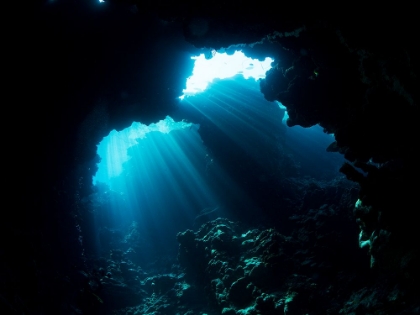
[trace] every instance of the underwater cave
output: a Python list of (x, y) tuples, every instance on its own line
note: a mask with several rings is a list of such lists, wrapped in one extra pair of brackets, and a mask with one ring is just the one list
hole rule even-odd
[[(38, 1), (24, 8), (15, 19), (27, 27), (14, 48), (25, 52), (30, 42), (37, 44), (14, 64), (19, 75), (13, 96), (28, 107), (9, 105), (30, 135), (15, 153), (28, 158), (16, 165), (21, 181), (13, 190), (18, 194), (3, 221), (0, 249), (1, 266), (0, 309), (1, 314), (191, 315), (420, 314), (417, 286), (420, 252), (416, 236), (415, 207), (418, 171), (415, 145), (418, 114), (418, 56), (412, 17), (399, 8), (382, 6), (382, 14), (350, 5), (345, 10), (350, 16), (325, 14), (331, 7), (285, 3), (281, 10), (267, 10), (269, 3), (191, 3), (187, 1), (149, 2), (134, 0)], [(390, 25), (389, 17), (405, 17), (399, 25)]]
[[(288, 131), (283, 123), (287, 113), (283, 106), (265, 101), (258, 88), (258, 81), (269, 69), (270, 60), (265, 62), (265, 67), (257, 60), (251, 60), (238, 51), (230, 55), (214, 52), (211, 58), (205, 59), (204, 54), (190, 59), (195, 60), (192, 75), (187, 78), (186, 85), (177, 110), (172, 114), (183, 119), (177, 122), (169, 116), (158, 122), (147, 125), (135, 122), (131, 126), (120, 131), (114, 130), (98, 144), (98, 154), (101, 160), (93, 180), (96, 192), (84, 200), (90, 210), (96, 213), (95, 226), (85, 226), (87, 230), (96, 235), (96, 252), (103, 255), (113, 249), (103, 235), (113, 233), (123, 234), (134, 225), (142, 231), (138, 235), (161, 256), (171, 252), (174, 259), (179, 245), (174, 236), (180, 231), (199, 226), (212, 218), (225, 217), (234, 218), (255, 217), (256, 222), (274, 226), (273, 221), (276, 217), (273, 207), (281, 202), (271, 196), (281, 181), (294, 176), (310, 176), (321, 181), (336, 179), (343, 160), (337, 153), (324, 152), (333, 138), (318, 127), (305, 129), (297, 126)], [(216, 78), (207, 78), (210, 74)], [(157, 257), (149, 263), (155, 263)]]

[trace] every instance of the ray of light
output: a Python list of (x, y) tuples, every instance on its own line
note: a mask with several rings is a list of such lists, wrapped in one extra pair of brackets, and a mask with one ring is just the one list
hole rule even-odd
[(263, 61), (259, 61), (258, 59), (253, 59), (246, 56), (240, 51), (235, 51), (235, 53), (231, 55), (224, 53), (219, 53), (213, 50), (213, 57), (207, 60), (204, 54), (191, 57), (191, 59), (195, 60), (193, 72), (191, 76), (187, 78), (186, 87), (183, 91), (183, 95), (179, 97), (182, 99), (188, 96), (203, 92), (215, 79), (222, 79), (231, 78), (237, 75), (242, 75), (245, 79), (252, 78), (256, 80), (265, 77), (265, 73), (271, 68), (272, 59), (268, 57)]
[(99, 169), (93, 180), (94, 185), (98, 181), (108, 183), (111, 178), (119, 175), (122, 171), (122, 164), (129, 160), (129, 156), (127, 154), (127, 150), (138, 143), (138, 140), (146, 137), (149, 132), (158, 131), (162, 133), (168, 133), (173, 130), (189, 128), (193, 125), (184, 121), (179, 122), (175, 122), (171, 117), (167, 116), (164, 120), (149, 125), (145, 125), (134, 121), (130, 127), (120, 131), (113, 130), (112, 132), (99, 143), (97, 150), (98, 154), (101, 158), (101, 161), (98, 165)]
[[(104, 179), (110, 188), (108, 194), (113, 194), (115, 201), (110, 200), (101, 214), (101, 218), (96, 225), (96, 229), (100, 230), (105, 226), (115, 229), (126, 227), (135, 222), (142, 235), (153, 248), (164, 248), (171, 247), (171, 251), (177, 249), (176, 233), (192, 227), (197, 216), (206, 208), (219, 208), (218, 189), (222, 190), (226, 180), (223, 175), (212, 176), (216, 180), (210, 181), (207, 173), (209, 156), (198, 132), (199, 126), (180, 121), (182, 128), (169, 117), (167, 122), (154, 124), (146, 128), (140, 124), (133, 124), (131, 128), (118, 132), (112, 132), (113, 138), (108, 140), (106, 154), (107, 163), (99, 167), (113, 167), (113, 177), (97, 176), (96, 185), (103, 185), (100, 179)], [(121, 164), (116, 167), (117, 162)], [(218, 180), (222, 181), (215, 184)]]

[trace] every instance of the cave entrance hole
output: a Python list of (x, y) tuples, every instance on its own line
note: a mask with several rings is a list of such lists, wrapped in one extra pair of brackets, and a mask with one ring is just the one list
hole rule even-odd
[[(135, 243), (140, 247), (133, 252), (142, 252), (143, 258), (158, 248), (168, 253), (176, 248), (176, 233), (200, 224), (204, 220), (229, 215), (224, 213), (223, 198), (239, 200), (243, 203), (249, 203), (246, 196), (227, 173), (215, 160), (212, 150), (207, 148), (203, 142), (202, 133), (209, 140), (209, 134), (213, 134), (213, 140), (220, 136), (219, 142), (226, 144), (222, 138), (228, 138), (233, 141), (241, 142), (241, 132), (236, 128), (246, 129), (258, 136), (251, 139), (255, 143), (260, 136), (267, 137), (257, 130), (261, 123), (253, 124), (251, 116), (258, 110), (250, 107), (251, 112), (245, 110), (243, 115), (231, 106), (216, 106), (211, 114), (198, 105), (189, 108), (188, 104), (200, 102), (199, 94), (209, 90), (212, 95), (222, 99), (224, 105), (236, 99), (235, 103), (243, 101), (245, 96), (234, 95), (231, 84), (240, 78), (241, 91), (250, 87), (252, 96), (263, 99), (257, 87), (257, 80), (265, 76), (265, 72), (271, 68), (272, 59), (267, 58), (263, 61), (249, 58), (239, 51), (229, 54), (212, 51), (211, 58), (206, 58), (203, 54), (193, 57), (194, 67), (192, 75), (187, 79), (183, 95), (179, 97), (180, 108), (173, 118), (168, 116), (164, 119), (149, 125), (134, 121), (131, 126), (121, 131), (114, 130), (97, 145), (97, 152), (101, 159), (97, 172), (93, 179), (96, 192), (92, 198), (95, 209), (96, 248), (101, 254), (119, 248), (126, 254)], [(244, 142), (239, 145), (246, 153), (253, 144)], [(227, 119), (221, 124), (217, 123), (224, 114)], [(227, 90), (222, 83), (229, 79)], [(267, 113), (260, 112), (260, 116), (268, 118)], [(205, 131), (199, 134), (202, 123)], [(202, 94), (201, 98), (207, 98), (206, 94)], [(216, 129), (221, 133), (215, 134)]]
[[(266, 57), (263, 63), (247, 58), (240, 51), (230, 55), (213, 52), (211, 59), (202, 55), (194, 57), (195, 63), (193, 74), (187, 79), (186, 86), (179, 101), (179, 109), (172, 116), (147, 126), (135, 121), (130, 127), (118, 132), (114, 130), (97, 146), (101, 160), (98, 171), (93, 180), (97, 190), (95, 200), (96, 214), (96, 243), (102, 253), (119, 248), (136, 263), (145, 263), (134, 259), (143, 259), (162, 256), (162, 252), (175, 257), (177, 248), (176, 233), (193, 227), (197, 228), (202, 220), (229, 216), (226, 210), (238, 209), (241, 217), (254, 208), (254, 214), (261, 218), (257, 212), (260, 207), (255, 200), (267, 198), (265, 191), (270, 191), (280, 176), (296, 176), (308, 156), (308, 146), (312, 147), (307, 172), (317, 170), (325, 176), (325, 157), (317, 155), (316, 151), (322, 152), (332, 139), (320, 140), (324, 135), (321, 130), (307, 129), (305, 138), (303, 128), (286, 136), (286, 126), (282, 121), (287, 111), (279, 103), (266, 101), (259, 90), (258, 80), (264, 77), (273, 60)], [(299, 137), (310, 141), (310, 145), (295, 145)], [(227, 67), (231, 64), (237, 67)]]

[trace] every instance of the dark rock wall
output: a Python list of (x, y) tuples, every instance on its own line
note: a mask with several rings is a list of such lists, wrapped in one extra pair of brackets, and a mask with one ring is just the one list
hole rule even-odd
[[(415, 148), (417, 129), (416, 120), (419, 112), (416, 88), (418, 84), (417, 67), (418, 46), (415, 42), (415, 19), (406, 6), (382, 6), (375, 11), (355, 4), (342, 8), (324, 6), (320, 4), (299, 8), (297, 4), (288, 3), (276, 11), (261, 3), (250, 6), (227, 1), (216, 8), (210, 4), (192, 5), (190, 10), (174, 14), (184, 22), (184, 32), (188, 41), (199, 47), (221, 48), (233, 44), (250, 44), (263, 40), (279, 44), (281, 48), (277, 66), (270, 70), (265, 80), (261, 81), (261, 90), (268, 100), (278, 100), (286, 106), (289, 114), (288, 126), (299, 125), (306, 127), (318, 124), (329, 133), (334, 133), (335, 141), (328, 150), (341, 152), (349, 162), (340, 169), (348, 178), (360, 184), (361, 190), (359, 198), (364, 206), (372, 207), (371, 223), (360, 217), (361, 224), (370, 225), (371, 250), (378, 267), (397, 271), (401, 276), (410, 278), (416, 274), (415, 267), (418, 261), (418, 247), (415, 243), (415, 213), (410, 210), (416, 202), (415, 194), (418, 171)], [(389, 256), (378, 254), (384, 251), (397, 256), (390, 265), (387, 261)], [(345, 9), (346, 15), (340, 14)]]

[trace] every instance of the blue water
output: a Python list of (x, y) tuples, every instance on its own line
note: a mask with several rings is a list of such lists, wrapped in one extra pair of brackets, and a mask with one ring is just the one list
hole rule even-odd
[(337, 176), (343, 159), (339, 154), (326, 152), (326, 148), (334, 139), (317, 126), (311, 128), (287, 127), (283, 120), (285, 111), (276, 103), (266, 101), (260, 92), (258, 82), (238, 76), (232, 79), (214, 81), (207, 90), (194, 96), (190, 96), (180, 101), (178, 110), (164, 121), (148, 126), (135, 122), (131, 127), (119, 132), (114, 131), (97, 146), (102, 159), (99, 170), (94, 180), (98, 192), (92, 196), (96, 209), (95, 229), (97, 253), (104, 253), (118, 246), (124, 251), (130, 250), (130, 241), (124, 238), (134, 233), (140, 241), (138, 251), (142, 251), (142, 259), (151, 261), (163, 255), (176, 255), (177, 247), (176, 234), (189, 228), (197, 228), (204, 220), (219, 217), (245, 218), (262, 217), (261, 212), (270, 205), (269, 194), (286, 177), (306, 177), (321, 181), (330, 180)]

